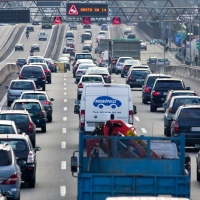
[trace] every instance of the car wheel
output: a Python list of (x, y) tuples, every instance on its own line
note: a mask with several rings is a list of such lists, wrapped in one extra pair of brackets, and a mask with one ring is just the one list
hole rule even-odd
[(35, 135), (34, 137), (31, 141), (33, 147), (35, 147), (36, 140), (35, 139)]
[(75, 74), (73, 72), (73, 78), (75, 78)]
[(28, 180), (28, 187), (31, 188), (35, 188), (36, 180), (35, 174), (34, 177), (32, 179)]
[(47, 117), (48, 122), (52, 122), (52, 116), (53, 115)]
[(7, 106), (10, 107), (12, 102), (11, 101), (7, 101)]
[(164, 135), (168, 137), (171, 137), (171, 135), (169, 127), (164, 127)]
[(117, 75), (118, 74), (118, 70), (115, 70), (115, 74)]
[(51, 77), (48, 81), (49, 84), (51, 84)]
[(14, 200), (20, 200), (20, 193), (19, 196), (17, 199)]
[(144, 98), (143, 97), (142, 102), (143, 104), (147, 104), (147, 100)]
[(46, 123), (44, 127), (43, 125), (41, 128), (41, 131), (44, 133), (46, 133)]
[(42, 87), (42, 91), (45, 91), (46, 90), (46, 86), (45, 85)]
[(196, 172), (197, 181), (200, 181), (200, 173), (198, 171), (198, 165), (197, 163)]
[(157, 107), (151, 104), (150, 107), (150, 111), (152, 112), (156, 112), (157, 111)]
[(81, 100), (81, 94), (78, 94), (77, 97), (78, 100)]
[(121, 74), (121, 77), (124, 78), (124, 74)]

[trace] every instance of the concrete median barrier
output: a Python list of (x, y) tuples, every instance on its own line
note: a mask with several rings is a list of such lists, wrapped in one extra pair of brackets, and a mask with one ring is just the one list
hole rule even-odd
[(0, 85), (2, 85), (7, 78), (13, 73), (16, 73), (20, 71), (21, 69), (22, 68), (13, 63), (10, 63), (8, 64), (2, 68), (0, 70), (0, 75), (1, 73), (0, 78)]

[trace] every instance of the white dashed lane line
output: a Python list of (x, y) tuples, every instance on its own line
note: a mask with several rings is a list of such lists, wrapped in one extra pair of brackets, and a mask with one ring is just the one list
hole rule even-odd
[(134, 117), (136, 121), (140, 121), (139, 117)]
[(65, 91), (67, 88), (64, 88)]
[(67, 107), (64, 107), (64, 111), (67, 111)]
[(66, 128), (62, 128), (62, 133), (67, 133), (67, 129)]
[(67, 121), (67, 117), (63, 117), (63, 121)]
[(67, 93), (64, 93), (64, 95), (67, 95)]
[(61, 143), (61, 149), (66, 149), (66, 143), (67, 142), (63, 141)]
[(66, 85), (66, 83), (62, 84), (65, 85)]
[(146, 129), (145, 128), (141, 128), (141, 129), (143, 133), (147, 133)]
[(64, 170), (66, 169), (66, 161), (61, 161), (61, 169)]
[(64, 99), (64, 102), (67, 102), (67, 99)]
[(60, 186), (60, 191), (62, 197), (63, 195), (63, 198), (66, 194), (66, 186)]

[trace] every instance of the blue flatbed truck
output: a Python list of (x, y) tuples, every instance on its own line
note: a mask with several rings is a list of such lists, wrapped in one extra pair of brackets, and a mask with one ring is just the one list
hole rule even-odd
[[(190, 158), (185, 153), (185, 139), (184, 135), (172, 138), (166, 137), (150, 137), (142, 136), (136, 137), (130, 136), (126, 137), (114, 136), (91, 136), (85, 135), (81, 131), (79, 134), (79, 150), (74, 152), (71, 158), (71, 167), (72, 175), (77, 178), (78, 185), (77, 189), (78, 191), (77, 200), (104, 200), (108, 197), (123, 196), (149, 196), (170, 195), (173, 197), (181, 197), (190, 198)], [(155, 142), (166, 144), (173, 143), (177, 148), (177, 156), (173, 157), (167, 157), (163, 150), (159, 158), (152, 158), (151, 155), (152, 143)], [(136, 141), (144, 141), (146, 144), (146, 156), (139, 158), (134, 158), (134, 146), (129, 143), (133, 140)], [(97, 145), (91, 150), (89, 144), (94, 143)], [(86, 142), (86, 148), (84, 148)], [(78, 158), (76, 155), (78, 152)]]

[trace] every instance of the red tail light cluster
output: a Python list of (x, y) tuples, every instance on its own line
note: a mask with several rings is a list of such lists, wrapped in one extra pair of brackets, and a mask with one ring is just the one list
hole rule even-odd
[(150, 90), (148, 86), (145, 87), (145, 92), (148, 93), (150, 92)]
[(128, 80), (132, 80), (132, 77), (130, 76), (128, 76)]
[(127, 69), (129, 68), (125, 65), (124, 64), (123, 69)]
[(50, 105), (50, 102), (48, 101), (43, 101), (42, 104), (49, 105)]
[(0, 185), (5, 185), (16, 184), (17, 180), (18, 180), (18, 176), (16, 172), (15, 174), (14, 174), (7, 179), (3, 181)]
[(81, 83), (79, 83), (78, 86), (78, 88), (83, 88), (83, 84)]
[(168, 110), (168, 112), (172, 114), (173, 109), (172, 108), (171, 106)]
[(85, 126), (85, 110), (81, 110), (80, 119), (80, 126), (83, 127)]
[(43, 71), (46, 73), (50, 73), (50, 71), (51, 70), (47, 69)]
[(162, 94), (159, 92), (153, 91), (152, 94), (152, 96), (160, 96)]
[(179, 124), (176, 120), (174, 123), (174, 129), (175, 131), (179, 131)]
[(82, 71), (78, 70), (77, 73), (80, 74), (84, 71)]
[(38, 115), (41, 117), (45, 116), (44, 115), (44, 114), (41, 110)]
[(23, 77), (20, 73), (19, 78), (19, 79), (23, 79)]
[(131, 110), (129, 110), (129, 119), (128, 120), (129, 124), (133, 124), (133, 111)]
[(28, 129), (28, 131), (33, 131), (33, 123), (31, 122), (29, 122)]
[(42, 80), (45, 80), (46, 78), (47, 77), (43, 74), (42, 76)]

